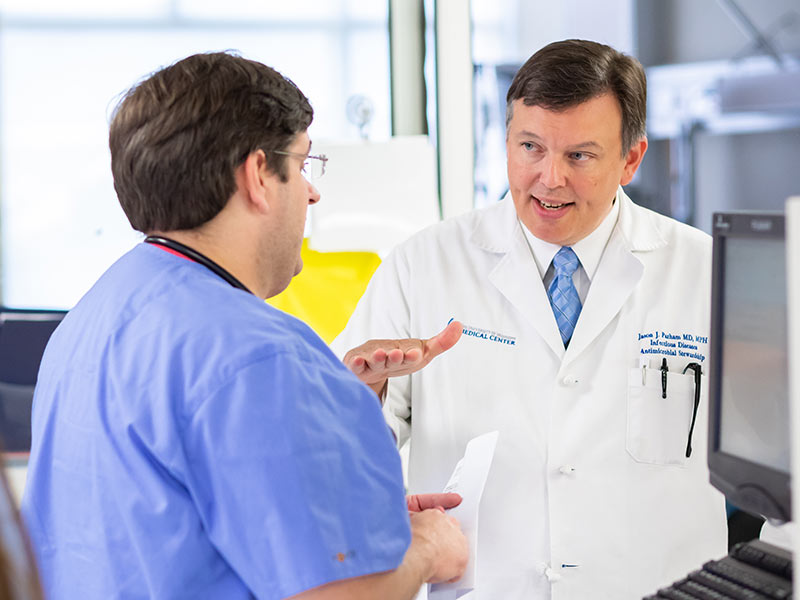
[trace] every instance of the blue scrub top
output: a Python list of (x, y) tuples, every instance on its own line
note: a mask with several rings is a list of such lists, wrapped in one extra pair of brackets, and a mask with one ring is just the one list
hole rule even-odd
[(306, 325), (245, 292), (234, 288), (200, 265), (142, 243), (116, 262), (67, 316), (52, 337), (43, 357), (34, 399), (31, 456), (22, 511), (34, 545), (47, 594), (50, 600), (83, 598), (283, 598), (334, 580), (394, 569), (399, 565), (411, 540), (400, 462), (374, 394), (357, 380)]

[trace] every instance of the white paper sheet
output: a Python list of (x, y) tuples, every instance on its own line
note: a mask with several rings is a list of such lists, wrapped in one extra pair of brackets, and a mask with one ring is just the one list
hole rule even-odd
[(428, 600), (447, 600), (459, 598), (474, 589), (477, 552), (477, 542), (479, 507), (480, 501), (493, 458), (499, 432), (495, 431), (474, 438), (467, 444), (464, 456), (456, 465), (444, 491), (458, 493), (463, 497), (460, 505), (447, 512), (457, 518), (468, 541), (470, 550), (469, 561), (465, 572), (461, 579), (454, 583), (441, 583), (429, 585)]

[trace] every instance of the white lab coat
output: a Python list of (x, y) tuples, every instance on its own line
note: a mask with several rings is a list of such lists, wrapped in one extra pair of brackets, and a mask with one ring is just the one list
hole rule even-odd
[[(493, 206), (432, 226), (398, 247), (379, 268), (334, 349), (342, 353), (370, 338), (430, 337), (454, 318), (464, 323), (466, 333), (454, 348), (414, 375), (391, 380), (384, 412), (402, 444), (410, 435), (409, 492), (440, 492), (471, 437), (499, 429), (498, 445), (480, 507), (477, 587), (470, 600), (618, 600), (640, 598), (727, 552), (724, 497), (708, 484), (706, 452), (708, 402), (705, 375), (690, 459), (685, 457), (694, 390), (692, 371), (682, 374), (687, 362), (707, 363), (709, 329), (711, 240), (706, 234), (633, 204), (620, 188), (618, 221), (604, 251), (568, 349), (564, 349), (542, 280), (535, 266), (510, 197)], [(662, 399), (661, 358), (668, 359), (667, 399)]]

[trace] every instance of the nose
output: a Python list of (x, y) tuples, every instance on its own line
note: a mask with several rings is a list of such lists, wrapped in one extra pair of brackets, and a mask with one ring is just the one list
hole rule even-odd
[(308, 199), (309, 205), (314, 205), (320, 200), (321, 196), (319, 192), (315, 186), (309, 180), (308, 184), (309, 200)]
[(560, 187), (565, 185), (564, 168), (559, 157), (552, 155), (545, 156), (540, 164), (541, 165), (540, 182), (546, 187), (551, 189)]

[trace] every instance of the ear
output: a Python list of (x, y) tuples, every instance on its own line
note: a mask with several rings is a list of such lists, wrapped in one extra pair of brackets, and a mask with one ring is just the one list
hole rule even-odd
[(277, 178), (269, 169), (264, 151), (259, 149), (251, 153), (245, 160), (238, 170), (237, 184), (245, 199), (251, 208), (260, 212), (268, 212), (274, 193), (274, 189)]
[(642, 137), (639, 141), (634, 144), (625, 157), (625, 163), (620, 183), (623, 186), (628, 184), (633, 178), (645, 154), (648, 144), (646, 137)]

